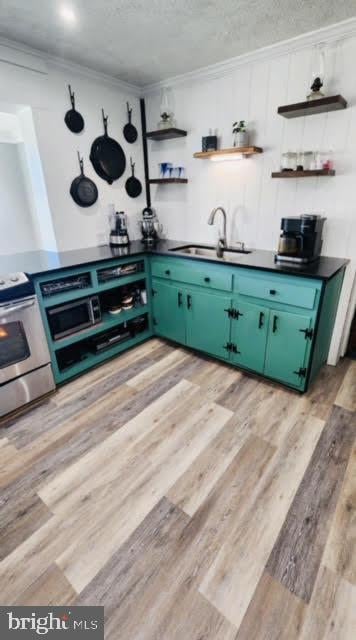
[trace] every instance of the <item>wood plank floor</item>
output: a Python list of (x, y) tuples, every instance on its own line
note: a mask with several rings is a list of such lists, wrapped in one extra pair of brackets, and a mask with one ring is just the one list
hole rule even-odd
[(345, 359), (335, 368), (326, 366), (309, 393), (303, 396), (155, 338), (67, 385), (31, 411), (0, 426), (0, 604), (54, 605), (97, 604), (105, 606), (105, 631), (107, 640), (355, 640), (356, 630), (356, 363)]

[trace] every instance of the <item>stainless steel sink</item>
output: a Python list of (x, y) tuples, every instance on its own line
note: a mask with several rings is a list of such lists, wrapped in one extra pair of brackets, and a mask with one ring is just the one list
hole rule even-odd
[(217, 259), (223, 261), (240, 261), (243, 255), (251, 254), (251, 250), (241, 249), (242, 250), (227, 249), (223, 251), (223, 254), (220, 258), (217, 254), (216, 248), (209, 247), (196, 245), (186, 245), (169, 250), (169, 251), (182, 253), (199, 257), (212, 258)]

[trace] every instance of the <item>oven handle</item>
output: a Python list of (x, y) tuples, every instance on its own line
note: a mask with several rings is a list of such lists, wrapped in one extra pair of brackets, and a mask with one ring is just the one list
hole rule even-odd
[(25, 302), (11, 303), (6, 303), (2, 305), (0, 303), (0, 317), (4, 317), (18, 311), (31, 307), (35, 304), (35, 298), (33, 298)]

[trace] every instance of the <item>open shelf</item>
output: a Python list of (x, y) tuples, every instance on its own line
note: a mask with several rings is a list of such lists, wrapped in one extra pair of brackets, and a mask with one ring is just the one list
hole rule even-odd
[(215, 156), (218, 156), (234, 154), (241, 154), (246, 156), (263, 153), (263, 149), (259, 147), (253, 146), (249, 146), (247, 147), (236, 147), (216, 150), (212, 151), (202, 152), (197, 152), (193, 154), (194, 158), (204, 159), (208, 159)]
[(124, 310), (117, 314), (111, 314), (108, 312), (103, 312), (101, 322), (86, 329), (70, 335), (70, 336), (53, 341), (53, 346), (56, 351), (63, 348), (91, 337), (106, 330), (113, 328), (118, 325), (144, 314), (148, 312), (148, 305), (141, 305), (129, 310)]
[(327, 170), (314, 170), (292, 171), (288, 171), (272, 172), (271, 177), (274, 178), (297, 178), (323, 176), (328, 176), (330, 177), (335, 175), (335, 170)]
[(282, 106), (278, 108), (278, 113), (284, 117), (288, 118), (292, 118), (323, 113), (347, 108), (347, 101), (340, 95), (335, 95), (313, 100), (309, 100), (297, 103)]
[(188, 183), (188, 179), (184, 178), (160, 178), (156, 179), (150, 179), (149, 182), (151, 184), (184, 184)]
[(157, 141), (165, 140), (187, 136), (187, 131), (172, 127), (171, 128), (161, 129), (156, 130), (152, 131), (146, 133), (146, 138), (151, 139)]
[(96, 354), (88, 353), (87, 357), (60, 371), (56, 376), (57, 383), (62, 383), (104, 362), (110, 358), (132, 347), (137, 345), (151, 337), (152, 333), (150, 329), (146, 329), (146, 330), (129, 339), (119, 343), (104, 351)]

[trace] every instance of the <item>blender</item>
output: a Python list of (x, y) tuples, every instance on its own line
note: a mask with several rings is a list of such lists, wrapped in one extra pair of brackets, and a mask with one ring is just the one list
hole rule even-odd
[(125, 246), (129, 245), (129, 239), (127, 225), (127, 215), (122, 211), (120, 212), (114, 212), (110, 214), (110, 225), (111, 229), (110, 234), (110, 246), (119, 247)]

